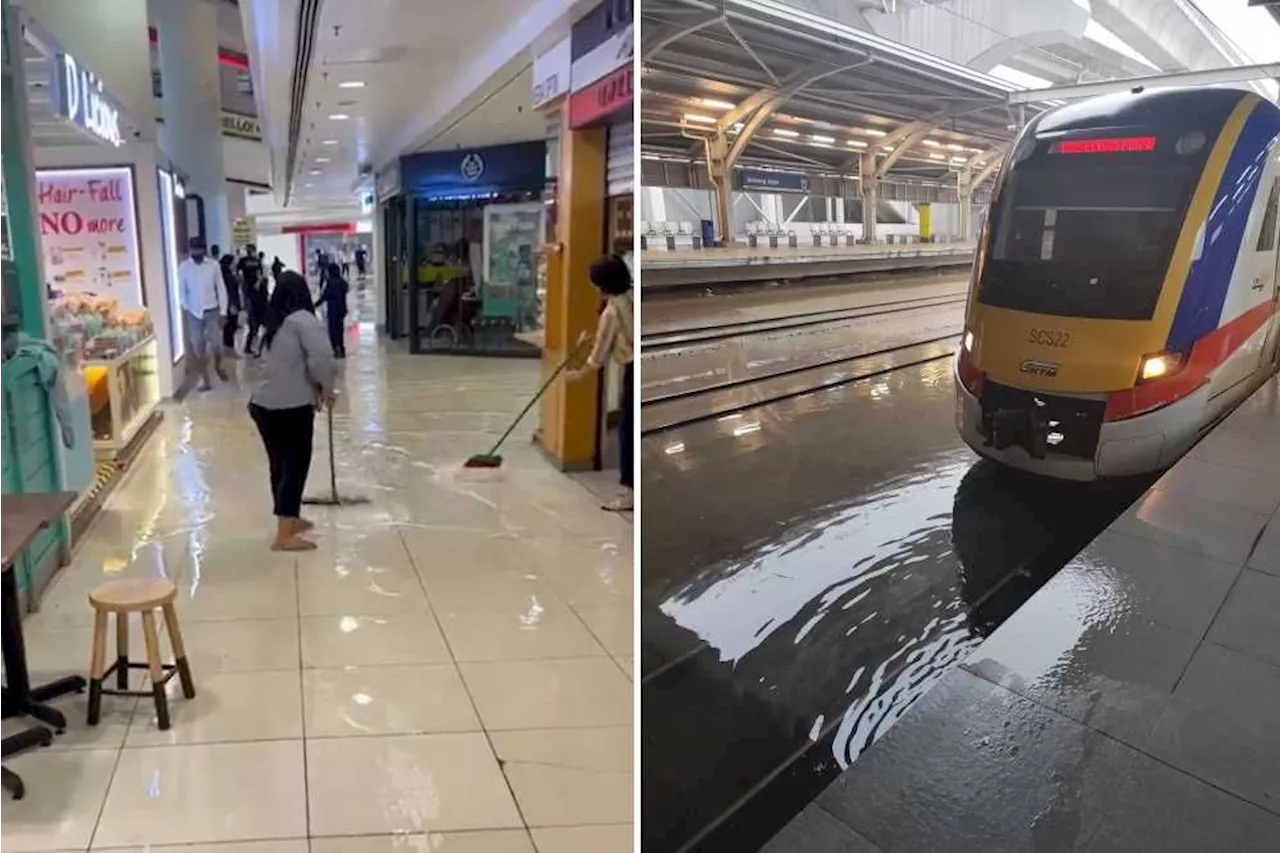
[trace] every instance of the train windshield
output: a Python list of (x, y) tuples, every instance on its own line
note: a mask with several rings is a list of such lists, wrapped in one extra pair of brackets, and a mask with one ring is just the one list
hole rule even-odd
[(1150, 319), (1158, 301), (1166, 269), (1199, 174), (1200, 158), (1150, 151), (1099, 152), (1082, 148), (1078, 152), (1060, 153), (1043, 143), (1039, 150), (1011, 169), (991, 217), (991, 242), (977, 296), (983, 304), (1036, 313), (1102, 319)]

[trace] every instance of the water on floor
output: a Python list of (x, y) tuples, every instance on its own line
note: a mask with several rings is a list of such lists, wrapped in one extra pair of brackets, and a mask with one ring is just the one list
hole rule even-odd
[[(58, 700), (72, 724), (51, 748), (5, 759), (27, 781), (26, 799), (3, 802), (4, 850), (153, 849), (147, 845), (226, 843), (217, 849), (274, 853), (339, 850), (617, 851), (631, 850), (631, 526), (627, 519), (599, 511), (597, 496), (551, 467), (530, 443), (531, 423), (512, 436), (500, 471), (465, 471), (462, 460), (490, 445), (539, 383), (537, 361), (409, 356), (380, 341), (356, 311), (333, 436), (339, 494), (369, 498), (363, 506), (313, 509), (318, 551), (295, 555), (268, 551), (273, 526), (264, 453), (245, 409), (252, 362), (236, 362), (236, 380), (163, 409), (165, 419), (24, 628), (34, 681), (88, 669), (92, 618), (86, 592), (102, 580), (133, 575), (166, 576), (178, 586), (177, 606), (198, 694), (188, 701), (171, 683), (172, 728), (160, 731), (150, 700), (106, 696), (101, 724), (87, 727), (83, 696)], [(328, 492), (328, 439), (320, 416), (309, 493)]]
[(954, 433), (950, 363), (940, 361), (644, 438), (642, 449), (643, 554), (641, 614), (643, 731), (642, 836), (645, 851), (749, 851), (757, 848), (904, 713), (906, 709), (1139, 494), (1146, 482), (1100, 487), (1053, 483), (1009, 474), (977, 460)]

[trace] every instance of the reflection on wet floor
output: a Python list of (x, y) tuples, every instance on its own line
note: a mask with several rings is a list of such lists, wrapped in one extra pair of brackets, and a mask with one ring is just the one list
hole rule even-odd
[(743, 413), (740, 417), (658, 433), (642, 444), (644, 550), (642, 556), (643, 843), (645, 851), (755, 850), (902, 715), (907, 708), (1142, 492), (1150, 480), (1101, 487), (1038, 481), (977, 461), (953, 431), (950, 363), (936, 362)]
[[(257, 850), (255, 839), (276, 839), (282, 849), (388, 849), (406, 844), (436, 850), (463, 847), (533, 851), (556, 843), (609, 853), (631, 850), (631, 530), (627, 519), (600, 511), (597, 498), (548, 464), (531, 442), (529, 420), (513, 436), (500, 470), (467, 471), (463, 459), (492, 445), (538, 385), (540, 365), (533, 360), (414, 356), (377, 337), (371, 325), (352, 323), (335, 424), (338, 489), (372, 498), (365, 506), (308, 508), (319, 549), (301, 554), (270, 552), (271, 506), (264, 452), (245, 409), (255, 361), (236, 361), (233, 381), (164, 406), (165, 417), (23, 627), (34, 682), (85, 670), (90, 656), (93, 617), (87, 591), (105, 580), (133, 576), (165, 576), (177, 585), (176, 607), (197, 688), (195, 698), (171, 697), (172, 728), (161, 732), (148, 699), (107, 695), (100, 725), (87, 727), (84, 695), (58, 699), (71, 724), (49, 748), (6, 758), (5, 765), (23, 775), (29, 792), (22, 801), (3, 800), (3, 850), (180, 849)], [(309, 492), (326, 491), (328, 439), (319, 421)], [(128, 637), (140, 647), (143, 633), (135, 626)]]

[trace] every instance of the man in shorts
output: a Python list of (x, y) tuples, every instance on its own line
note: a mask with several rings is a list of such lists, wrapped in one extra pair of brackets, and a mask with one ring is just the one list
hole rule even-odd
[(218, 378), (225, 383), (229, 378), (222, 365), (222, 328), (230, 306), (219, 264), (206, 256), (206, 245), (204, 237), (191, 237), (189, 255), (178, 267), (185, 334), (194, 366), (201, 376), (200, 391), (210, 391), (209, 364), (211, 355)]

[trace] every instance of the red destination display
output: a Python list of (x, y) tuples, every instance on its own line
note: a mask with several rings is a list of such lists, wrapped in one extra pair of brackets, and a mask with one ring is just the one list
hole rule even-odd
[(1151, 152), (1155, 147), (1158, 139), (1153, 136), (1140, 136), (1138, 137), (1127, 137), (1063, 140), (1052, 144), (1050, 151), (1057, 154), (1090, 154)]

